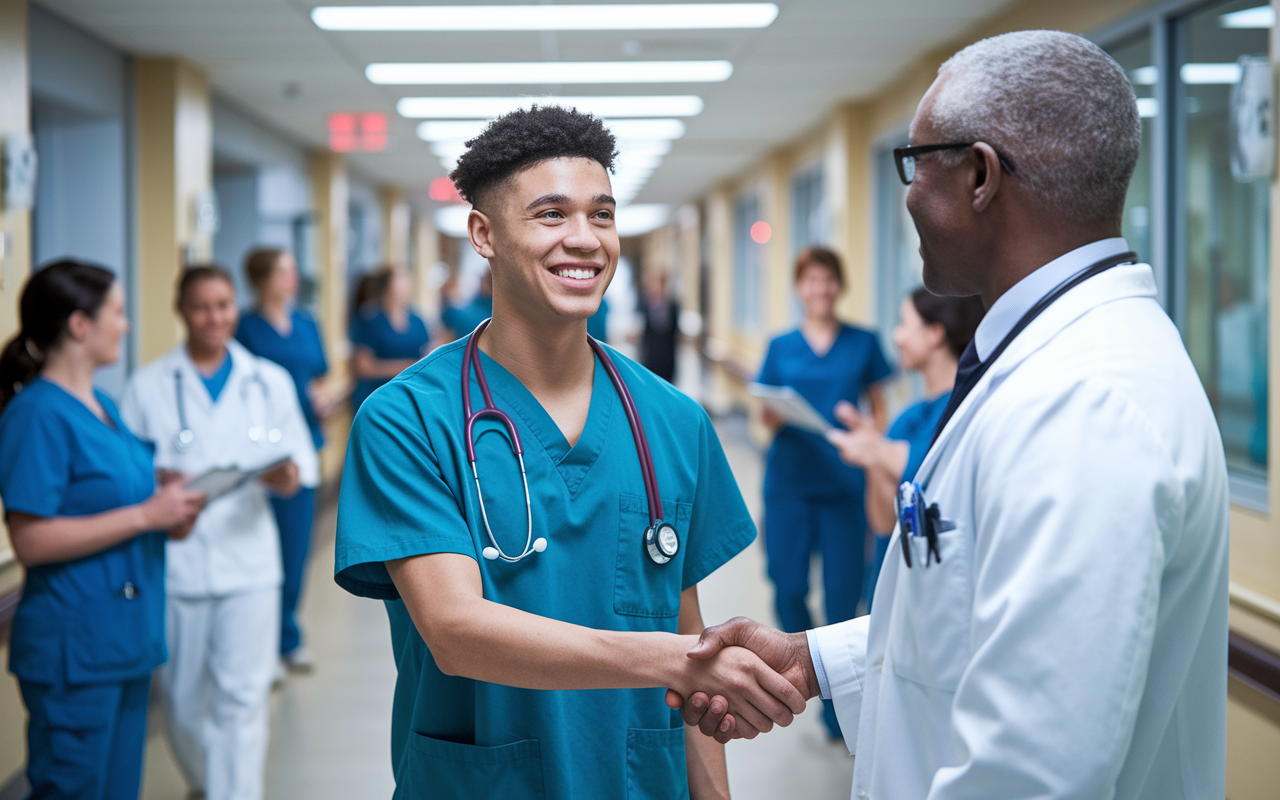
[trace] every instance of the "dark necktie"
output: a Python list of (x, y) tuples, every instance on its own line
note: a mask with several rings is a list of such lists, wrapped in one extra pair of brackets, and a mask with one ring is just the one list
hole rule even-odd
[(938, 437), (956, 410), (981, 377), (983, 363), (979, 358), (975, 345), (972, 340), (964, 351), (959, 361), (955, 382), (952, 392), (933, 436), (933, 442), (936, 442)]

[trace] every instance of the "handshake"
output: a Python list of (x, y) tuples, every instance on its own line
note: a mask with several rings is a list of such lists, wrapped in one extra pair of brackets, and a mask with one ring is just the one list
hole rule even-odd
[(706, 629), (694, 647), (687, 652), (687, 663), (677, 670), (681, 682), (667, 690), (666, 702), (671, 708), (680, 710), (686, 724), (698, 727), (702, 733), (722, 743), (737, 738), (753, 738), (760, 733), (770, 731), (774, 724), (788, 726), (796, 714), (803, 712), (807, 700), (819, 694), (819, 688), (805, 633), (787, 634), (743, 617), (737, 617), (725, 623)]

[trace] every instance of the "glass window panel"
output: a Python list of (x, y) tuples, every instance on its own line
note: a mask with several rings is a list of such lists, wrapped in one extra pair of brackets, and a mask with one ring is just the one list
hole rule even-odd
[(1140, 156), (1128, 192), (1123, 220), (1123, 233), (1131, 248), (1147, 263), (1152, 263), (1152, 221), (1153, 215), (1152, 196), (1152, 164), (1153, 142), (1160, 111), (1156, 96), (1158, 69), (1154, 62), (1150, 30), (1122, 41), (1106, 49), (1126, 71), (1134, 87), (1142, 123), (1142, 140)]
[(892, 153), (894, 147), (904, 146), (908, 143), (904, 134), (901, 139), (881, 148), (876, 157), (877, 242), (877, 316), (878, 328), (883, 342), (891, 342), (892, 332), (897, 323), (902, 300), (922, 283), (922, 261), (919, 251), (919, 237), (905, 204), (907, 187), (902, 184), (897, 172)]
[(761, 320), (761, 245), (752, 240), (750, 231), (753, 224), (759, 220), (759, 203), (755, 192), (740, 196), (734, 203), (734, 327), (745, 334), (759, 332)]
[[(1238, 496), (1240, 479), (1257, 485), (1267, 477), (1267, 409), (1269, 174), (1254, 179), (1233, 169), (1232, 155), (1238, 139), (1232, 111), (1241, 76), (1247, 73), (1246, 57), (1269, 57), (1269, 30), (1224, 28), (1221, 15), (1259, 5), (1258, 0), (1214, 3), (1175, 22), (1175, 176), (1176, 185), (1175, 248), (1180, 289), (1177, 313), (1185, 342), (1217, 416)], [(1267, 79), (1264, 102), (1271, 98)]]
[[(796, 174), (791, 181), (792, 202), (791, 253), (793, 261), (804, 247), (812, 245), (830, 246), (830, 221), (825, 191), (823, 164), (819, 162)], [(803, 306), (793, 294), (791, 305), (792, 321), (797, 324), (803, 317)]]

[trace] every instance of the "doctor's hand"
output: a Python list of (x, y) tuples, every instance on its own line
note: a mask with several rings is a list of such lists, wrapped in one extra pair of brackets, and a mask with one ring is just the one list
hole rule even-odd
[(677, 665), (670, 692), (684, 697), (699, 693), (714, 696), (733, 713), (740, 738), (752, 738), (759, 732), (769, 732), (776, 723), (785, 727), (791, 723), (795, 714), (805, 710), (806, 698), (791, 682), (772, 669), (756, 654), (744, 648), (725, 645), (697, 658), (687, 657)]
[(186, 479), (169, 479), (161, 485), (150, 498), (140, 505), (144, 520), (144, 530), (165, 530), (172, 539), (183, 539), (189, 535), (199, 514), (206, 502), (206, 495), (202, 492), (186, 489)]
[(872, 466), (883, 437), (873, 424), (862, 416), (852, 404), (846, 401), (839, 401), (834, 410), (835, 416), (848, 430), (831, 429), (827, 434), (827, 439), (837, 450), (842, 461), (850, 465), (866, 469)]
[[(808, 645), (807, 634), (787, 634), (743, 617), (737, 617), (723, 624), (706, 629), (701, 635), (697, 644), (688, 653), (689, 658), (696, 660), (713, 658), (725, 648), (742, 647), (750, 650), (779, 675), (786, 679), (804, 700), (817, 696), (820, 692)], [(699, 727), (702, 733), (724, 743), (733, 738), (753, 738), (755, 734), (751, 729), (744, 729), (743, 722), (727, 712), (736, 711), (725, 697), (699, 691), (684, 695), (674, 688), (667, 693), (667, 704), (673, 708), (680, 708), (686, 724)]]
[(290, 497), (297, 493), (300, 488), (299, 472), (296, 464), (292, 461), (288, 461), (263, 474), (259, 479), (263, 485), (279, 496)]

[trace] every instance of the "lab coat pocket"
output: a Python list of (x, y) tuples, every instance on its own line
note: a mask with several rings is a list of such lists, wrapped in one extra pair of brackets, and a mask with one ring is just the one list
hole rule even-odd
[(545, 796), (539, 740), (529, 739), (492, 747), (463, 744), (429, 737), (415, 732), (410, 734), (408, 749), (397, 776), (395, 798), (431, 798), (435, 800), (473, 800), (477, 798), (526, 798), (536, 800)]
[(681, 800), (689, 797), (686, 763), (684, 729), (680, 727), (669, 729), (629, 729), (627, 740), (627, 800)]
[(657, 564), (649, 557), (644, 539), (649, 523), (647, 499), (636, 495), (622, 494), (620, 498), (619, 540), (615, 581), (615, 612), (622, 615), (658, 618), (676, 618), (679, 612), (683, 569), (692, 504), (663, 500), (663, 519), (676, 528), (680, 545), (675, 557), (665, 564)]
[[(938, 534), (939, 562), (934, 558), (926, 568), (926, 539), (912, 536), (913, 567), (899, 566), (887, 649), (895, 671), (902, 678), (939, 690), (954, 691), (969, 658), (970, 644), (969, 627), (973, 597), (970, 550), (966, 531), (959, 529)], [(899, 540), (893, 539), (889, 557), (901, 557)]]

